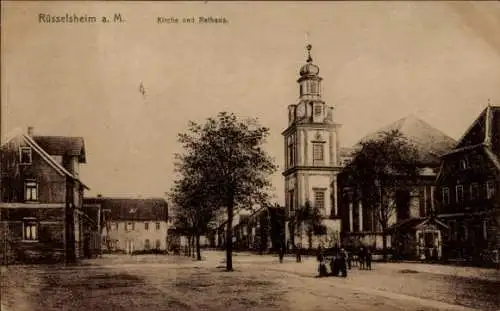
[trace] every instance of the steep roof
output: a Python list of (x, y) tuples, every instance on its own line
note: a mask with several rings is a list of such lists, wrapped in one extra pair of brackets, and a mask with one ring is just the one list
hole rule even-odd
[(95, 198), (84, 198), (84, 205), (96, 204), (100, 204), (103, 210), (109, 210), (111, 214), (111, 220), (152, 221), (166, 221), (168, 214), (168, 205), (165, 199), (159, 198), (146, 198), (142, 199), (128, 198), (120, 198), (99, 197)]
[(9, 136), (1, 145), (2, 146), (6, 145), (13, 139), (17, 137), (21, 137), (32, 149), (40, 155), (42, 159), (48, 163), (51, 167), (55, 169), (55, 171), (64, 176), (64, 175), (69, 177), (74, 180), (78, 181), (82, 186), (89, 190), (90, 189), (80, 178), (76, 176), (71, 173), (60, 164), (52, 158), (50, 154), (35, 141), (34, 138), (28, 135), (21, 133), (20, 130), (16, 129)]
[(415, 146), (418, 152), (420, 162), (428, 164), (439, 164), (440, 160), (440, 156), (453, 149), (456, 144), (455, 140), (422, 120), (413, 115), (410, 115), (390, 124), (362, 138), (358, 143), (364, 142), (369, 140), (376, 139), (385, 132), (388, 132), (394, 130), (399, 130), (408, 141)]
[(500, 134), (500, 129), (499, 125), (500, 121), (500, 106), (489, 106), (484, 109), (471, 125), (465, 132), (459, 140), (456, 149), (458, 149), (473, 146), (478, 144), (487, 143), (494, 137), (498, 137)]
[(487, 156), (500, 171), (500, 106), (492, 106), (488, 105), (465, 132), (454, 149), (444, 154), (443, 157), (465, 151), (478, 148), (483, 149)]
[(50, 155), (63, 155), (78, 156), (80, 163), (86, 163), (86, 156), (84, 143), (84, 139), (81, 137), (75, 137), (53, 136), (33, 136), (34, 141), (41, 147)]

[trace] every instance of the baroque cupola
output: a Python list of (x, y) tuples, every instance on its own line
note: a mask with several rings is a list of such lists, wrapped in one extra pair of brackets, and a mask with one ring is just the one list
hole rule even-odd
[(306, 63), (301, 67), (299, 72), (300, 76), (297, 81), (300, 87), (300, 98), (321, 99), (321, 82), (322, 78), (319, 75), (319, 67), (313, 63), (311, 52), (312, 47), (310, 44), (306, 46), (308, 55)]

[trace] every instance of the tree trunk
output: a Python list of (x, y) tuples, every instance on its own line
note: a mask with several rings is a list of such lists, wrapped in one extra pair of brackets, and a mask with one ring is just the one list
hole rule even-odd
[(308, 230), (307, 235), (308, 235), (308, 239), (309, 249), (312, 249), (312, 242), (313, 232), (310, 230)]
[(382, 226), (382, 233), (383, 239), (382, 243), (383, 247), (383, 261), (387, 261), (387, 243), (386, 230), (386, 226)]
[(196, 249), (195, 244), (196, 236), (194, 233), (192, 236), (191, 242), (192, 240), (191, 245), (191, 254), (193, 259), (197, 258), (196, 257)]
[(191, 244), (192, 239), (191, 235), (188, 235), (188, 245), (186, 245), (187, 253), (186, 255), (190, 257), (191, 255)]
[(232, 258), (232, 227), (234, 208), (234, 203), (233, 199), (231, 199), (227, 207), (227, 213), (228, 217), (227, 221), (226, 240), (226, 271), (233, 271)]
[(196, 234), (196, 248), (197, 260), (200, 261), (201, 261), (201, 257), (200, 242), (200, 235), (198, 234)]

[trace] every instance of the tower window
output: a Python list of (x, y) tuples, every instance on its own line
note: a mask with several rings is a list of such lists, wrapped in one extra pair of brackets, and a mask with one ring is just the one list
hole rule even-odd
[(288, 146), (288, 161), (290, 166), (293, 166), (295, 163), (295, 153), (294, 142), (294, 138), (292, 135), (289, 139)]
[(295, 208), (294, 204), (295, 202), (295, 198), (294, 191), (293, 189), (288, 191), (288, 199), (289, 211), (292, 212), (293, 212)]
[(314, 94), (318, 94), (319, 92), (319, 88), (317, 83), (315, 82), (311, 82), (311, 93)]
[(321, 189), (314, 189), (314, 195), (315, 201), (314, 205), (316, 209), (323, 210), (325, 207), (325, 190)]
[(313, 161), (324, 161), (324, 144), (322, 143), (313, 143)]
[(322, 108), (321, 105), (316, 105), (314, 108), (314, 112), (315, 116), (321, 116), (322, 112)]

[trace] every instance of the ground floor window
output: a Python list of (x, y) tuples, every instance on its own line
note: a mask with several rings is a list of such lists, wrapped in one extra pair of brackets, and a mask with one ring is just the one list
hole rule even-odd
[(23, 240), (28, 241), (38, 241), (38, 225), (36, 222), (32, 221), (28, 221), (23, 223)]
[(150, 243), (149, 239), (146, 239), (145, 242), (145, 250), (149, 250), (150, 248)]

